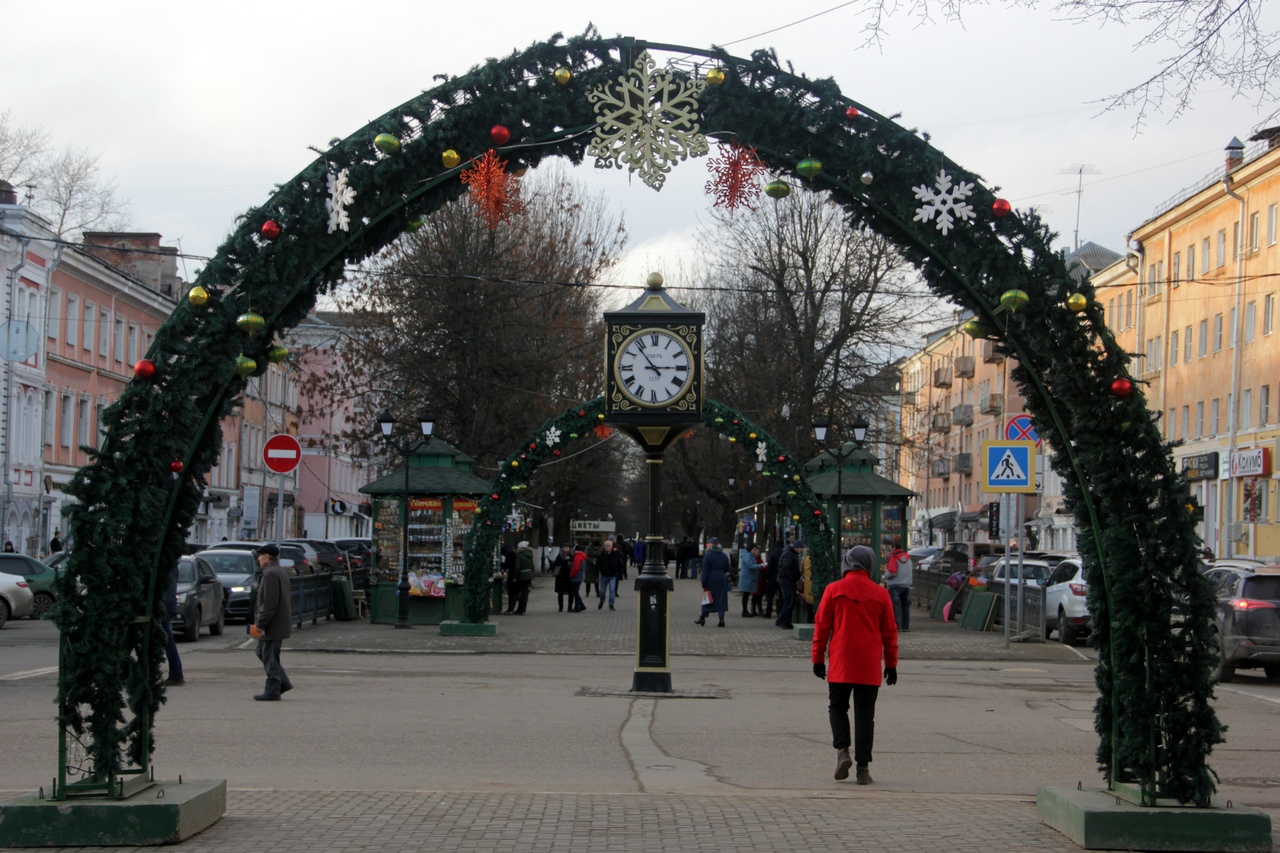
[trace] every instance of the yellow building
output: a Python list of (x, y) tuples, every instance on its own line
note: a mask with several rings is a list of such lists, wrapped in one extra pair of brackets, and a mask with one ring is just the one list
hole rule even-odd
[(1163, 414), (1162, 425), (1166, 438), (1183, 442), (1174, 452), (1206, 514), (1201, 534), (1216, 555), (1280, 556), (1280, 531), (1274, 462), (1280, 428), (1276, 397), (1280, 392), (1280, 337), (1277, 333), (1276, 301), (1280, 285), (1279, 207), (1280, 203), (1280, 127), (1253, 136), (1251, 151), (1233, 138), (1224, 168), (1161, 206), (1155, 217), (1131, 232), (1133, 254), (1095, 278), (1111, 325), (1137, 358), (1132, 373), (1144, 382), (1150, 408)]

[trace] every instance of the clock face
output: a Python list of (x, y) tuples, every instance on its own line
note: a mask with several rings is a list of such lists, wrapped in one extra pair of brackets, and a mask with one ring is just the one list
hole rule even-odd
[(616, 378), (619, 390), (637, 404), (653, 407), (662, 406), (678, 398), (687, 391), (693, 374), (693, 355), (687, 344), (670, 332), (662, 329), (652, 328), (640, 330), (623, 342), (616, 357)]

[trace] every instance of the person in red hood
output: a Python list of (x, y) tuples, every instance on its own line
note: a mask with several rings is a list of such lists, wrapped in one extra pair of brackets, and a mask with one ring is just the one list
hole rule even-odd
[[(874, 553), (868, 546), (859, 545), (850, 549), (842, 558), (842, 579), (828, 585), (824, 591), (816, 615), (811, 654), (814, 676), (828, 680), (829, 698), (829, 716), (837, 762), (834, 779), (847, 779), (855, 760), (857, 784), (871, 784), (869, 765), (872, 759), (875, 706), (881, 680), (881, 663), (884, 667), (884, 682), (891, 686), (897, 683), (898, 632), (888, 592), (869, 578), (876, 559)], [(854, 711), (853, 739), (850, 735), (849, 710), (851, 696)], [(855, 750), (852, 761), (849, 752), (851, 742)], [(825, 663), (829, 653), (830, 669)]]

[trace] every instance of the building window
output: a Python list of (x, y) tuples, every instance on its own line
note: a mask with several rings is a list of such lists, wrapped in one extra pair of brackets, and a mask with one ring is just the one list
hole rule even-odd
[(1226, 231), (1223, 229), (1218, 231), (1217, 238), (1216, 267), (1221, 267), (1225, 266), (1226, 260)]
[(1115, 300), (1112, 299), (1108, 301), (1105, 317), (1108, 323), (1114, 324), (1115, 320)]
[(1208, 331), (1208, 320), (1201, 320), (1199, 325), (1200, 338), (1199, 336), (1198, 356), (1201, 358), (1205, 357), (1207, 353)]
[(1169, 351), (1169, 362), (1170, 366), (1176, 365), (1178, 361), (1179, 347), (1179, 333), (1176, 329), (1171, 332)]
[(1181, 433), (1185, 442), (1189, 437), (1189, 424), (1190, 420), (1189, 413), (1189, 406), (1182, 406), (1182, 416)]
[(1163, 355), (1163, 340), (1162, 336), (1157, 336), (1154, 340), (1154, 345), (1152, 351), (1154, 359), (1153, 369), (1157, 371), (1162, 369), (1163, 365), (1162, 359)]
[(1210, 268), (1210, 238), (1207, 237), (1202, 239), (1201, 248), (1201, 273), (1208, 273)]
[(1186, 280), (1190, 281), (1194, 280), (1195, 274), (1195, 246), (1192, 244), (1187, 246)]
[(1171, 283), (1173, 287), (1178, 287), (1180, 282), (1181, 270), (1181, 253), (1174, 253), (1173, 260), (1171, 267)]
[(104, 310), (99, 313), (99, 330), (98, 337), (99, 355), (105, 358), (108, 354), (110, 334), (110, 313)]
[(1176, 428), (1177, 424), (1176, 417), (1176, 409), (1169, 409), (1165, 424), (1166, 438), (1171, 441), (1176, 440)]
[(94, 445), (96, 449), (101, 449), (103, 445), (106, 433), (106, 429), (104, 421), (104, 415), (105, 405), (102, 403), (98, 403), (95, 408), (95, 440)]
[(73, 430), (73, 398), (69, 395), (63, 394), (62, 399), (61, 424), (61, 447), (71, 448)]
[(1264, 297), (1263, 324), (1263, 334), (1267, 335), (1271, 334), (1274, 328), (1274, 324), (1276, 300), (1276, 294), (1269, 294)]
[(65, 341), (68, 346), (73, 348), (77, 346), (79, 339), (78, 331), (80, 322), (79, 301), (75, 296), (68, 295), (66, 302), (66, 334)]
[(1273, 203), (1268, 207), (1267, 228), (1267, 245), (1275, 245), (1277, 238), (1277, 227), (1278, 203)]
[(114, 360), (118, 363), (122, 363), (125, 357), (124, 344), (125, 336), (124, 327), (124, 320), (117, 316), (115, 320), (114, 351)]
[(1246, 304), (1244, 335), (1244, 342), (1249, 343), (1253, 342), (1255, 338), (1256, 324), (1256, 301), (1251, 301)]
[(1240, 222), (1238, 221), (1233, 223), (1232, 228), (1232, 261), (1239, 260), (1239, 255), (1242, 248), (1240, 226)]
[(1154, 263), (1149, 265), (1147, 279), (1147, 293), (1148, 297), (1154, 296), (1158, 293), (1157, 276), (1157, 267)]
[(1184, 328), (1184, 363), (1189, 363), (1192, 358), (1193, 337), (1191, 325)]
[(139, 360), (138, 349), (138, 327), (133, 324), (129, 324), (128, 331), (128, 364), (135, 364)]
[(1262, 385), (1259, 390), (1259, 426), (1265, 426), (1269, 421), (1270, 416), (1269, 409), (1270, 385)]
[(1255, 212), (1250, 216), (1249, 227), (1249, 251), (1254, 252), (1258, 251), (1260, 247), (1260, 213)]
[(1247, 429), (1251, 428), (1252, 404), (1251, 393), (1251, 389), (1245, 389), (1241, 392), (1239, 417), (1240, 429)]
[(1125, 319), (1123, 328), (1128, 329), (1133, 325), (1133, 290), (1128, 290), (1125, 295)]
[(1231, 348), (1235, 347), (1238, 341), (1238, 314), (1237, 309), (1233, 306), (1230, 311), (1230, 317), (1229, 344)]
[(54, 395), (52, 391), (46, 391), (44, 394), (44, 444), (50, 446), (54, 445), (55, 437), (56, 415)]
[(94, 345), (95, 321), (95, 305), (86, 301), (84, 312), (84, 328), (83, 345), (84, 349), (92, 353)]
[(1210, 427), (1210, 436), (1214, 436), (1218, 435), (1220, 426), (1220, 398), (1215, 398), (1211, 400)]
[(1202, 438), (1204, 434), (1204, 406), (1203, 401), (1198, 401), (1196, 404), (1195, 438), (1198, 439)]
[(79, 420), (78, 441), (81, 446), (86, 446), (90, 445), (90, 418), (92, 411), (89, 401), (85, 400), (81, 400), (79, 406)]
[(58, 339), (60, 335), (60, 326), (62, 322), (61, 309), (61, 297), (60, 292), (56, 290), (52, 290), (48, 298), (48, 314), (49, 322), (46, 324), (48, 329), (48, 337), (54, 340)]
[(1221, 351), (1223, 342), (1223, 315), (1220, 313), (1215, 315), (1214, 320), (1214, 336), (1213, 351), (1215, 354)]

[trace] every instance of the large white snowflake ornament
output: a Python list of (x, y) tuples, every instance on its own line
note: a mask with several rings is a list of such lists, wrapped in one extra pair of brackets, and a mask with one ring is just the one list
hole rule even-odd
[(329, 214), (328, 233), (332, 234), (337, 230), (349, 231), (350, 218), (346, 208), (353, 203), (357, 195), (356, 191), (347, 185), (348, 169), (342, 169), (336, 176), (332, 173), (328, 173), (328, 190), (330, 197), (324, 203)]
[(975, 184), (962, 181), (952, 187), (952, 179), (944, 170), (940, 170), (935, 183), (936, 189), (921, 185), (913, 188), (917, 200), (925, 202), (924, 206), (918, 208), (913, 221), (922, 222), (933, 221), (936, 215), (936, 227), (945, 237), (954, 225), (956, 220), (969, 221), (976, 218), (974, 208), (963, 200), (971, 195)]
[(757, 460), (761, 462), (766, 462), (768, 453), (766, 442), (762, 441), (759, 441), (756, 450)]
[(556, 426), (550, 427), (545, 435), (545, 443), (550, 447), (560, 442), (561, 432)]
[(709, 144), (700, 131), (697, 97), (705, 88), (705, 81), (696, 79), (677, 81), (669, 73), (655, 70), (655, 62), (647, 51), (642, 52), (631, 69), (619, 77), (616, 86), (601, 84), (586, 95), (596, 114), (596, 130), (588, 150), (598, 168), (627, 168), (653, 189), (660, 190), (670, 169), (678, 162), (709, 153)]

